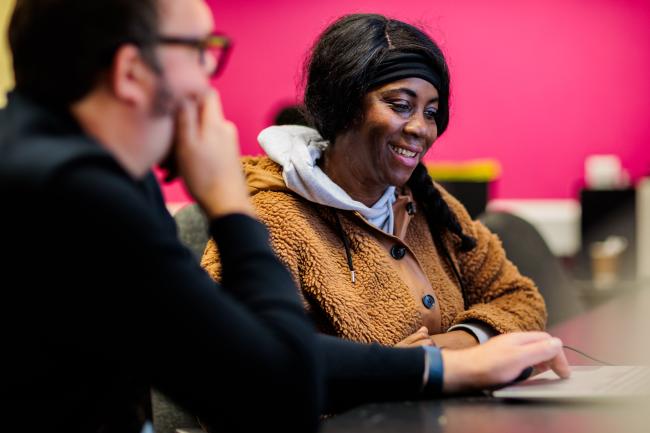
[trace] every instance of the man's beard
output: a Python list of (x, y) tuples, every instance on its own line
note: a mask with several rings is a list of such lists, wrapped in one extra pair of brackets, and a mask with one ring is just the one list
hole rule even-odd
[(174, 95), (167, 81), (163, 76), (158, 83), (152, 104), (151, 115), (155, 117), (162, 117), (171, 115), (175, 115), (179, 107), (179, 104)]
[[(179, 102), (175, 97), (167, 81), (162, 76), (157, 86), (151, 110), (151, 114), (154, 118), (174, 116), (175, 117), (180, 106)], [(170, 144), (167, 154), (158, 166), (166, 172), (165, 181), (170, 181), (176, 178), (178, 174), (175, 150), (174, 145)]]

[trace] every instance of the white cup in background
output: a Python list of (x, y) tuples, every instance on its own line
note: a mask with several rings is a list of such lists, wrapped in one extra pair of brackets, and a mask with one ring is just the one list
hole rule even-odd
[(621, 257), (628, 245), (627, 239), (619, 236), (609, 236), (605, 241), (595, 242), (590, 245), (590, 253), (592, 268), (592, 278), (595, 289), (610, 289), (614, 287), (619, 280), (620, 264)]
[(621, 164), (620, 158), (616, 155), (590, 155), (585, 160), (585, 179), (587, 187), (591, 189), (614, 189), (624, 186), (625, 174)]

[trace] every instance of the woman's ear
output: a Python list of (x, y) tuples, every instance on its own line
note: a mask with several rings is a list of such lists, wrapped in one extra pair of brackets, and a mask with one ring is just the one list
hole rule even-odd
[(127, 104), (135, 108), (147, 108), (151, 106), (155, 93), (157, 79), (157, 75), (153, 70), (143, 59), (139, 48), (131, 44), (127, 44), (120, 47), (115, 54), (109, 77), (109, 83), (111, 90), (115, 97)]

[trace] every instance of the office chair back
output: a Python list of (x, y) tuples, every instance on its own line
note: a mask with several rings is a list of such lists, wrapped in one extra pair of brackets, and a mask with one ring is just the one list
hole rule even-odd
[(209, 233), (208, 220), (198, 205), (195, 203), (184, 207), (173, 215), (177, 225), (179, 238), (183, 244), (191, 250), (199, 262), (209, 239)]

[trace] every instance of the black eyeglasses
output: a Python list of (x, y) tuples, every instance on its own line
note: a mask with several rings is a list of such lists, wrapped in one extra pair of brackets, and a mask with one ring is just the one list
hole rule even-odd
[(215, 63), (212, 69), (209, 73), (211, 77), (215, 77), (223, 71), (231, 46), (231, 42), (230, 38), (222, 34), (214, 33), (202, 38), (181, 37), (173, 36), (158, 36), (158, 42), (162, 44), (182, 45), (194, 48), (199, 51), (199, 60), (202, 65), (207, 65), (206, 52), (214, 58)]

